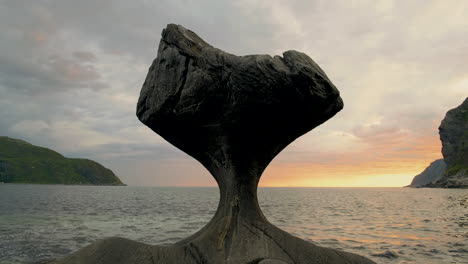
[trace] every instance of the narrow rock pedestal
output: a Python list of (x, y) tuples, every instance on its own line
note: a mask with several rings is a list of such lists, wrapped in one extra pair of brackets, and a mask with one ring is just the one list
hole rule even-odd
[(263, 55), (236, 56), (212, 47), (194, 33), (178, 25), (170, 24), (163, 32), (157, 55), (149, 71), (141, 92), (137, 108), (137, 116), (145, 124), (169, 142), (201, 162), (215, 178), (220, 188), (220, 200), (216, 214), (210, 222), (197, 233), (171, 246), (152, 246), (120, 238), (112, 238), (101, 240), (63, 259), (58, 263), (188, 263), (271, 264), (292, 263), (374, 263), (368, 259), (351, 253), (317, 246), (295, 237), (269, 223), (261, 211), (257, 199), (257, 186), (262, 173), (274, 157), (294, 140), (329, 119), (344, 107), (338, 91), (317, 64), (305, 54), (295, 51), (286, 51), (282, 57)]

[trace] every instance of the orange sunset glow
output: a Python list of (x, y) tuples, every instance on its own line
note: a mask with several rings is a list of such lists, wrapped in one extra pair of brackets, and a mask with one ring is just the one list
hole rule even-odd
[(329, 162), (325, 161), (319, 157), (311, 157), (311, 162), (291, 163), (282, 163), (280, 156), (278, 162), (273, 162), (265, 171), (259, 185), (263, 187), (383, 187), (399, 187), (407, 185), (411, 182), (412, 178), (426, 168), (430, 162), (442, 157), (440, 152), (441, 146), (438, 136), (414, 137), (406, 134), (406, 138), (382, 138), (358, 152), (344, 152), (340, 154), (331, 154), (334, 158)]
[[(259, 186), (336, 187), (389, 187), (406, 186), (434, 160), (442, 158), (438, 128), (447, 111), (459, 105), (467, 95), (468, 65), (466, 3), (461, 1), (448, 4), (442, 1), (397, 1), (341, 1), (337, 4), (329, 1), (300, 1), (295, 4), (285, 1), (260, 1), (190, 2), (178, 6), (177, 1), (136, 1), (143, 6), (133, 9), (113, 2), (112, 9), (101, 3), (88, 11), (81, 2), (74, 2), (68, 14), (61, 11), (67, 4), (43, 6), (41, 1), (32, 1), (27, 6), (8, 0), (2, 18), (20, 11), (23, 15), (12, 15), (4, 24), (0, 70), (0, 135), (21, 139), (33, 144), (53, 149), (67, 157), (92, 159), (111, 169), (125, 183), (131, 186), (216, 186), (215, 180), (200, 163), (172, 145), (138, 120), (136, 116), (136, 107), (142, 86), (152, 62), (157, 56), (162, 29), (169, 23), (180, 24), (195, 32), (208, 43), (228, 53), (241, 56), (255, 54), (282, 55), (285, 51), (296, 50), (309, 56), (326, 74), (339, 91), (345, 107), (330, 119), (294, 141), (274, 158), (261, 177)], [(120, 27), (100, 18), (119, 17)], [(88, 14), (96, 9), (100, 15), (94, 22)]]

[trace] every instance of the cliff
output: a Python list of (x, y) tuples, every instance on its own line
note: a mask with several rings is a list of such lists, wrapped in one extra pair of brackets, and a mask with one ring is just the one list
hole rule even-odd
[[(448, 111), (439, 128), (439, 133), (442, 144), (442, 150), (443, 160), (447, 167), (439, 174), (441, 167), (439, 160), (434, 162), (423, 172), (415, 177), (409, 187), (428, 187), (451, 188), (468, 188), (468, 98), (465, 98), (464, 102), (459, 106)], [(439, 178), (434, 181), (438, 176)], [(437, 166), (432, 164), (438, 164)], [(419, 184), (424, 182), (424, 184)]]
[(101, 185), (123, 185), (119, 178), (110, 170), (95, 161), (84, 159), (67, 158), (52, 150), (45, 148), (36, 146), (24, 141), (7, 137), (0, 137), (0, 182), (9, 183), (57, 184), (78, 184)]
[(439, 128), (439, 132), (442, 145), (442, 153), (447, 166), (447, 168), (442, 178), (436, 182), (430, 187), (461, 188), (468, 188), (468, 99), (467, 97), (461, 105), (448, 111)]

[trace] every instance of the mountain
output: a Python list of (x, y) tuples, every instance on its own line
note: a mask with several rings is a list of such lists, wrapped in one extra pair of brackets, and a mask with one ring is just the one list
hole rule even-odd
[(416, 176), (414, 178), (410, 185), (407, 187), (422, 187), (438, 180), (443, 176), (447, 166), (444, 160), (445, 159), (438, 159), (430, 164), (425, 170)]
[[(443, 159), (446, 164), (446, 168), (439, 179), (435, 181), (425, 179), (423, 180), (429, 182), (421, 186), (409, 186), (414, 187), (430, 187), (453, 188), (468, 188), (468, 98), (465, 98), (464, 102), (459, 106), (448, 111), (439, 128), (439, 133), (442, 144), (442, 151)], [(413, 181), (413, 183), (419, 176), (418, 181), (422, 180), (419, 174)]]
[(35, 146), (22, 140), (5, 137), (0, 137), (0, 182), (9, 183), (59, 184), (75, 184), (98, 185), (124, 185), (118, 177), (110, 170), (95, 161), (84, 159), (67, 158), (56, 152), (46, 148)]

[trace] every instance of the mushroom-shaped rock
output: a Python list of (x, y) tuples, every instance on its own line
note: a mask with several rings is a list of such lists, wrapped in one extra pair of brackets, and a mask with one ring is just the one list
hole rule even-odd
[[(62, 262), (67, 263), (78, 263), (79, 259), (98, 260), (102, 263), (236, 263), (240, 264), (275, 263), (374, 263), (368, 259), (351, 253), (320, 247), (293, 236), (269, 223), (260, 210), (257, 199), (257, 185), (262, 173), (271, 160), (292, 141), (329, 119), (344, 107), (338, 91), (318, 65), (305, 54), (295, 51), (288, 51), (279, 56), (260, 55), (236, 56), (211, 46), (193, 32), (178, 25), (171, 24), (163, 31), (157, 56), (149, 70), (138, 101), (137, 116), (146, 125), (169, 142), (201, 162), (215, 178), (220, 188), (220, 200), (216, 214), (210, 222), (197, 233), (171, 246), (152, 246), (123, 239), (113, 238), (100, 241), (77, 252)], [(126, 244), (132, 251), (125, 253)]]
[(322, 70), (305, 54), (294, 51), (284, 52), (283, 57), (264, 55), (238, 56), (226, 53), (209, 45), (194, 33), (180, 26), (171, 24), (163, 31), (157, 57), (150, 69), (139, 98), (137, 114), (141, 121), (172, 144), (201, 162), (215, 178), (221, 189), (221, 206), (226, 207), (226, 215), (232, 214), (232, 204), (239, 204), (235, 213), (259, 216), (256, 198), (256, 187), (262, 173), (268, 164), (281, 150), (298, 137), (322, 123), (337, 113), (343, 106), (339, 93)]

